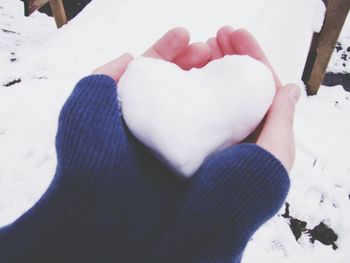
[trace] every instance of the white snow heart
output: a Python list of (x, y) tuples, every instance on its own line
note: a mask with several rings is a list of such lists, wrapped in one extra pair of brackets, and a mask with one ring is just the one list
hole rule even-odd
[(118, 95), (121, 103), (122, 115), (128, 127), (134, 136), (150, 149), (177, 174), (184, 177), (189, 177), (195, 173), (207, 157), (223, 149), (239, 143), (254, 131), (265, 115), (271, 104), (275, 93), (275, 87), (272, 73), (264, 64), (248, 56), (232, 55), (210, 62), (204, 68), (185, 71), (173, 63), (153, 58), (138, 57), (129, 64), (118, 84)]

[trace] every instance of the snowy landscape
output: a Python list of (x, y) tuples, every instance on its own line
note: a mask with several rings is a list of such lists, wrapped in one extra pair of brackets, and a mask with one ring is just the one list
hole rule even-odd
[[(77, 16), (58, 31), (52, 18), (38, 12), (25, 18), (23, 3), (19, 0), (0, 0), (0, 226), (11, 223), (36, 202), (48, 186), (55, 172), (56, 160), (54, 143), (59, 111), (78, 80), (87, 75), (95, 68), (125, 52), (129, 52), (136, 56), (140, 54), (169, 29), (176, 26), (188, 27), (193, 41), (204, 41), (214, 35), (221, 26), (230, 25), (236, 28), (245, 27), (256, 36), (284, 84), (295, 82), (304, 90), (301, 78), (313, 32), (318, 32), (322, 26), (325, 8), (322, 0), (222, 0), (214, 1), (180, 0), (171, 2), (158, 0), (94, 0)], [(307, 97), (304, 91), (297, 106), (295, 119), (296, 161), (291, 174), (291, 188), (285, 205), (276, 216), (260, 228), (249, 243), (243, 258), (242, 263), (269, 262), (295, 263), (299, 262), (336, 263), (350, 263), (350, 164), (349, 160), (350, 144), (350, 94), (341, 86), (328, 87), (322, 86), (317, 96)], [(350, 74), (350, 17), (348, 16), (327, 71), (335, 73)]]

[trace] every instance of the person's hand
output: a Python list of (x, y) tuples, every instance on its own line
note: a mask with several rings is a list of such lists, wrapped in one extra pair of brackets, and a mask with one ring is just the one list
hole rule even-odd
[[(156, 58), (171, 62), (176, 64), (184, 70), (188, 70), (192, 68), (200, 68), (207, 64), (211, 58), (211, 52), (208, 44), (204, 43), (193, 43), (189, 44), (190, 38), (188, 31), (184, 28), (179, 27), (170, 30), (144, 53), (143, 56)], [(125, 53), (124, 55), (94, 70), (91, 74), (102, 74), (107, 75), (114, 79), (117, 83), (124, 72), (128, 64), (133, 58), (131, 54)]]
[(269, 110), (265, 119), (251, 137), (250, 135), (250, 140), (267, 150), (280, 160), (287, 170), (290, 171), (293, 165), (295, 157), (295, 147), (293, 131), (294, 108), (300, 96), (300, 90), (295, 84), (290, 84), (282, 87), (282, 84), (259, 44), (249, 32), (243, 29), (235, 30), (230, 27), (223, 27), (218, 32), (216, 38), (209, 39), (207, 43), (210, 45), (213, 58), (219, 58), (225, 55), (248, 55), (260, 61), (270, 68), (275, 80), (276, 88), (276, 94), (273, 103)]
[[(244, 143), (230, 147), (209, 157), (190, 180), (182, 181), (130, 134), (121, 115), (116, 89), (116, 84), (132, 58), (128, 53), (96, 70), (93, 75), (80, 80), (65, 103), (60, 114), (56, 138), (57, 166), (54, 178), (46, 192), (35, 205), (12, 224), (0, 230), (0, 262), (209, 262), (238, 262), (244, 248), (254, 232), (280, 209), (285, 199), (290, 184), (288, 174), (282, 165), (271, 153), (281, 160), (287, 168), (291, 161), (292, 135), (291, 131), (292, 103), (285, 105), (288, 89), (284, 88), (278, 93), (256, 142), (262, 147), (249, 143)], [(200, 68), (210, 61), (226, 54), (246, 54), (266, 62), (264, 57), (245, 30), (232, 31), (226, 27), (218, 31), (218, 36), (207, 43), (189, 44), (189, 35), (185, 29), (177, 28), (170, 31), (146, 51), (143, 55), (171, 61), (186, 70), (196, 67)]]
[[(105, 257), (119, 256), (126, 262), (196, 262), (238, 260), (247, 242), (256, 229), (279, 210), (285, 199), (289, 186), (289, 177), (281, 163), (268, 151), (254, 144), (242, 144), (231, 147), (210, 156), (189, 180), (180, 180), (130, 133), (121, 117), (120, 109), (117, 98), (116, 85), (132, 58), (128, 53), (94, 71), (93, 75), (80, 81), (61, 112), (57, 146), (59, 170), (65, 172), (57, 176), (58, 180), (75, 181), (75, 191), (79, 191), (79, 186), (91, 181), (92, 191), (84, 194), (94, 196), (95, 188), (99, 189), (98, 201), (86, 203), (91, 219), (88, 226), (94, 225), (103, 240), (93, 239), (88, 240), (86, 246), (102, 244)], [(206, 43), (189, 44), (189, 34), (184, 28), (176, 28), (168, 32), (142, 55), (171, 61), (185, 70), (202, 67), (212, 60), (231, 52), (228, 48), (225, 52), (225, 28), (219, 30), (216, 40), (218, 48), (212, 47), (213, 39)], [(245, 47), (252, 42), (240, 37), (234, 42), (237, 53), (255, 56), (256, 49), (238, 50), (239, 42)], [(102, 228), (96, 224), (94, 215), (98, 214), (101, 219), (106, 214), (113, 217), (107, 219), (109, 225)], [(78, 176), (66, 172), (71, 164), (79, 170)], [(248, 37), (246, 31), (238, 30), (229, 34), (230, 39), (236, 37), (241, 33)], [(106, 199), (113, 204), (106, 212), (104, 203)], [(82, 213), (76, 210), (77, 218)], [(107, 244), (104, 240), (114, 240)]]
[[(195, 43), (189, 44), (189, 35), (186, 29), (182, 28), (176, 28), (169, 31), (149, 49), (142, 55), (162, 59), (174, 63), (186, 70), (193, 68), (200, 68), (206, 65), (209, 61), (220, 58), (226, 55), (248, 55), (255, 59), (260, 61), (269, 67), (274, 77), (276, 88), (276, 95), (272, 105), (265, 119), (254, 133), (249, 137), (249, 141), (256, 143), (260, 146), (267, 150), (280, 160), (287, 170), (290, 171), (293, 165), (295, 157), (295, 150), (293, 130), (294, 107), (300, 95), (300, 91), (298, 87), (291, 84), (283, 87), (277, 75), (260, 46), (253, 36), (247, 31), (243, 29), (234, 30), (232, 27), (226, 26), (218, 30), (216, 37), (211, 38), (205, 43)], [(120, 79), (128, 64), (134, 58), (129, 54), (125, 54), (117, 59), (96, 69), (92, 74), (104, 74), (113, 78), (116, 82)]]
[[(255, 39), (245, 30), (234, 30), (229, 27), (223, 27), (217, 32), (217, 36), (208, 40), (207, 43), (197, 43), (189, 44), (189, 34), (184, 28), (177, 28), (170, 30), (142, 55), (162, 59), (174, 63), (185, 70), (202, 67), (212, 60), (220, 58), (226, 55), (248, 55), (262, 62), (270, 68), (275, 80), (277, 93), (265, 120), (251, 137), (254, 144), (243, 143), (229, 148), (209, 157), (191, 179), (185, 182), (183, 186), (174, 191), (175, 181), (168, 181), (162, 177), (172, 176), (155, 163), (150, 165), (151, 169), (144, 167), (140, 176), (151, 179), (157, 173), (152, 184), (158, 184), (163, 186), (162, 192), (157, 188), (155, 196), (160, 196), (152, 202), (163, 200), (167, 207), (175, 206), (170, 218), (160, 218), (167, 215), (154, 214), (153, 222), (162, 222), (163, 227), (157, 242), (152, 245), (143, 262), (197, 262), (216, 261), (224, 262), (239, 260), (248, 241), (257, 228), (278, 211), (284, 202), (289, 188), (289, 180), (286, 169), (290, 170), (294, 160), (294, 144), (292, 126), (294, 108), (298, 95), (298, 90), (292, 86), (282, 87), (281, 82)], [(95, 70), (92, 74), (104, 74), (110, 76), (117, 83), (129, 63), (134, 58), (129, 54), (125, 54), (119, 58)], [(144, 153), (138, 157), (144, 163), (150, 162), (150, 154)], [(173, 193), (173, 202), (167, 202), (169, 193)], [(140, 163), (133, 163), (133, 167), (138, 167)], [(125, 155), (124, 159), (129, 159), (131, 155)], [(148, 201), (146, 196), (142, 202)], [(130, 145), (136, 143), (131, 141)]]

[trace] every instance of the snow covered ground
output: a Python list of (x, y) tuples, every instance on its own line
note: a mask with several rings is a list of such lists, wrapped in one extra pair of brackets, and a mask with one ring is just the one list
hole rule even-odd
[[(204, 1), (118, 0), (94, 0), (70, 23), (57, 31), (53, 19), (37, 12), (28, 18), (23, 16), (23, 4), (18, 0), (0, 0), (0, 225), (9, 224), (35, 203), (48, 186), (55, 170), (56, 161), (54, 141), (59, 111), (77, 81), (97, 66), (127, 51), (138, 55), (172, 26), (186, 26), (192, 34), (194, 41), (203, 41), (214, 34), (222, 24), (248, 28), (259, 40), (284, 83), (295, 82), (301, 85), (300, 79), (313, 31), (320, 29), (324, 10), (321, 0), (234, 0)], [(350, 262), (350, 199), (350, 165), (348, 158), (350, 147), (350, 95), (339, 86), (331, 88), (322, 87), (318, 95), (311, 97), (302, 96), (296, 111), (295, 128), (297, 148), (296, 164), (291, 174), (292, 186), (285, 207), (255, 234), (248, 246), (243, 259), (243, 263), (266, 262), (292, 262), (345, 263)], [(349, 46), (350, 26), (348, 21), (340, 39), (345, 47)], [(332, 67), (336, 67), (337, 58), (332, 58)], [(290, 223), (295, 233), (291, 232)], [(332, 244), (327, 245), (317, 240)]]
[(337, 73), (350, 74), (350, 16), (349, 14), (346, 20), (342, 31), (335, 49), (334, 50), (329, 66), (327, 70), (329, 72)]

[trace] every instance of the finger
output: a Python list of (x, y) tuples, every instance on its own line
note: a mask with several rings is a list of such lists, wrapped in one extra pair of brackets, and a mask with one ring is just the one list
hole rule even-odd
[(209, 45), (205, 43), (194, 43), (190, 45), (189, 45), (183, 53), (179, 56), (174, 59), (174, 62), (180, 67), (185, 70), (188, 70), (194, 68), (200, 68), (204, 66), (210, 61), (211, 57), (211, 53)]
[(184, 52), (188, 45), (190, 38), (188, 31), (184, 28), (180, 27), (169, 30), (163, 37), (162, 37), (150, 48), (142, 56), (163, 59), (167, 61), (173, 61), (173, 59), (179, 55)]
[(218, 40), (214, 37), (209, 39), (208, 38), (207, 44), (209, 45), (211, 52), (211, 59), (217, 59), (223, 57), (223, 53), (222, 53), (217, 41)]
[(94, 74), (101, 74), (109, 76), (117, 82), (125, 71), (128, 65), (131, 61), (133, 58), (132, 54), (126, 53), (114, 60), (96, 69), (91, 73)]
[(296, 104), (300, 96), (300, 90), (295, 84), (290, 84), (278, 90), (271, 107), (267, 115), (265, 124), (257, 141), (257, 144), (269, 151), (282, 162), (288, 171), (292, 168), (294, 161), (295, 150), (293, 130), (293, 124), (295, 104)]
[(281, 88), (282, 86), (281, 82), (278, 77), (272, 66), (268, 60), (267, 56), (264, 53), (262, 49), (256, 40), (247, 30), (243, 29), (238, 29), (230, 34), (230, 37), (231, 45), (237, 54), (242, 55), (248, 55), (255, 59), (260, 61), (264, 63), (267, 67), (269, 67), (271, 71), (273, 74), (275, 82), (277, 89)]
[(235, 51), (232, 45), (231, 46), (230, 36), (233, 31), (234, 33), (234, 29), (232, 27), (228, 26), (223, 26), (225, 27), (220, 28), (217, 33), (217, 42), (223, 55), (230, 55), (235, 54)]

